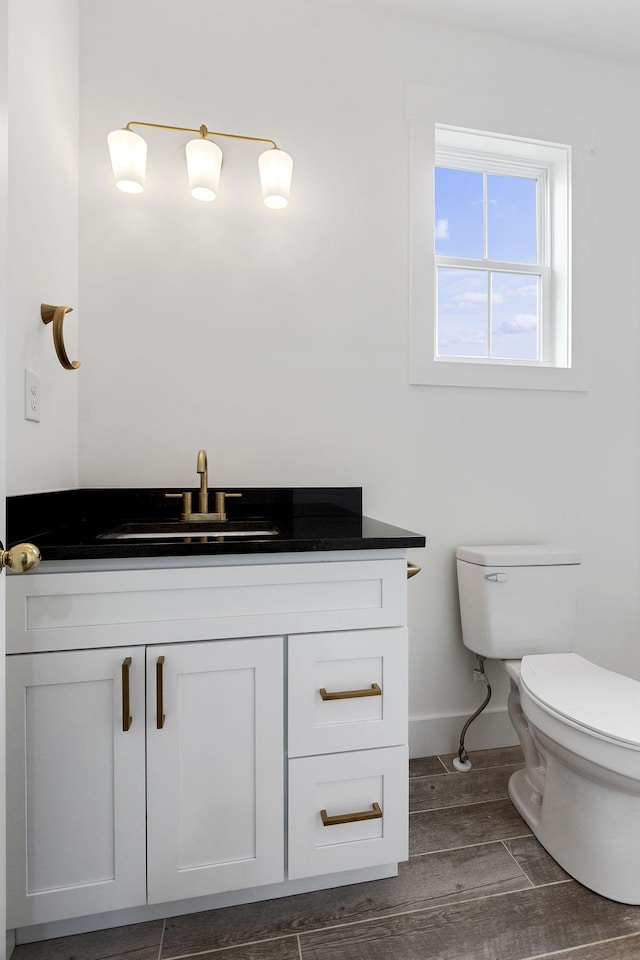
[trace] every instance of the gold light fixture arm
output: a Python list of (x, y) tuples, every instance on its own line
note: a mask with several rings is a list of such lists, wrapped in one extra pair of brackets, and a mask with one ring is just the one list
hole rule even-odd
[(41, 304), (41, 317), (44, 324), (48, 324), (53, 322), (53, 337), (55, 350), (58, 358), (63, 368), (69, 370), (73, 370), (78, 369), (81, 365), (79, 361), (71, 361), (67, 354), (64, 342), (63, 331), (63, 323), (66, 313), (71, 312), (73, 308), (66, 306), (54, 306), (46, 304)]
[(205, 139), (212, 137), (223, 137), (255, 142), (271, 144), (274, 149), (278, 149), (276, 142), (268, 138), (262, 138), (215, 131), (210, 131), (204, 124), (197, 128), (192, 128), (139, 121), (129, 121), (123, 129), (128, 130), (133, 126), (139, 126), (199, 134)]

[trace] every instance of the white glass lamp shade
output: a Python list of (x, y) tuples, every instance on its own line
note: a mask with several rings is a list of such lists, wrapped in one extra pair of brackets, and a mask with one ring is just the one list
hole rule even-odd
[(113, 171), (117, 187), (124, 192), (131, 193), (140, 193), (144, 187), (146, 167), (147, 145), (144, 138), (130, 130), (119, 129), (111, 132), (108, 136), (108, 144)]
[(258, 160), (260, 178), (264, 203), (269, 207), (277, 209), (288, 205), (293, 165), (292, 157), (287, 153), (277, 148), (271, 148), (259, 155)]
[(222, 151), (218, 145), (212, 141), (201, 137), (201, 138), (188, 141), (185, 148), (189, 181), (191, 193), (196, 199), (204, 201), (211, 201), (215, 200), (218, 190), (222, 161)]

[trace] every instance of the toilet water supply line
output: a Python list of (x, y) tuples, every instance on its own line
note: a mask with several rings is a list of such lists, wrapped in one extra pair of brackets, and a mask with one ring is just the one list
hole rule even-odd
[(492, 695), (492, 689), (484, 669), (485, 658), (476, 654), (477, 665), (473, 672), (474, 680), (478, 680), (484, 683), (487, 688), (486, 698), (481, 705), (466, 722), (463, 727), (461, 732), (458, 752), (458, 756), (452, 760), (453, 767), (459, 772), (467, 772), (471, 770), (472, 764), (467, 755), (464, 743), (464, 739), (467, 731), (472, 722), (479, 716), (489, 703)]

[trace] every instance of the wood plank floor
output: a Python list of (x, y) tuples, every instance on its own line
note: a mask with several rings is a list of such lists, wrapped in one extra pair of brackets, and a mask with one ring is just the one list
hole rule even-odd
[(410, 859), (402, 865), (396, 878), (223, 909), (16, 947), (11, 960), (173, 960), (196, 957), (212, 960), (534, 960), (640, 960), (640, 908), (621, 905), (595, 895), (570, 878), (539, 845), (506, 797), (508, 776), (522, 763), (518, 747), (472, 753), (473, 771), (463, 774), (454, 772), (450, 756), (424, 758), (410, 762)]

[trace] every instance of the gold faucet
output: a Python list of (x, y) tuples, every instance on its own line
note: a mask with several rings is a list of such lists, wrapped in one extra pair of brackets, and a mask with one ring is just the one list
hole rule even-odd
[(208, 478), (207, 455), (205, 449), (200, 449), (197, 455), (197, 472), (200, 476), (199, 511), (203, 515), (208, 513)]
[(199, 509), (197, 513), (192, 512), (192, 492), (186, 492), (182, 494), (174, 493), (166, 493), (165, 498), (182, 498), (182, 511), (180, 516), (181, 522), (223, 522), (227, 520), (225, 505), (226, 498), (240, 498), (242, 493), (228, 493), (221, 491), (215, 492), (215, 504), (216, 512), (209, 513), (208, 475), (207, 454), (204, 449), (199, 449), (197, 456), (197, 473), (200, 477)]

